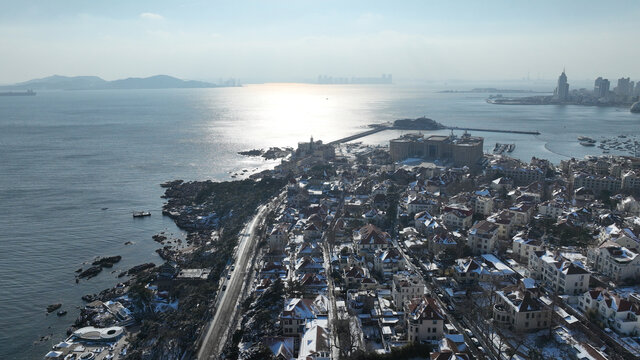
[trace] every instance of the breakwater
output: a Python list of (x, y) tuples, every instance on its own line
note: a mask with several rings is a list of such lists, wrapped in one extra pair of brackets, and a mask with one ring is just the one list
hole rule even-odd
[[(334, 145), (351, 141), (364, 137), (386, 130), (396, 130), (419, 131), (442, 130), (440, 129), (410, 129), (402, 128), (394, 126), (380, 126), (373, 129), (357, 133), (346, 137), (329, 142), (329, 144)], [(528, 131), (512, 130), (490, 129), (475, 128), (457, 127), (451, 127), (446, 126), (442, 129), (473, 131), (482, 132), (509, 133), (516, 134), (537, 135), (541, 135), (539, 131)]]

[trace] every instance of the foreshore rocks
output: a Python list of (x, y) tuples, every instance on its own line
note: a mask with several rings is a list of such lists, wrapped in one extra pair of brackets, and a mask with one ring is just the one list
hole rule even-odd
[(75, 271), (78, 273), (76, 281), (80, 278), (85, 278), (89, 279), (96, 276), (101, 272), (103, 268), (111, 268), (115, 263), (119, 262), (122, 258), (121, 256), (117, 255), (118, 256), (113, 256), (98, 258), (92, 262), (92, 266), (84, 270), (81, 268)]
[(93, 262), (92, 265), (95, 265), (105, 267), (111, 267), (116, 263), (120, 261), (122, 257), (118, 255), (119, 256), (112, 256), (108, 257), (100, 258)]
[(238, 152), (238, 154), (245, 156), (260, 156), (263, 154), (263, 150), (257, 149), (252, 149), (254, 150), (242, 151)]
[(97, 266), (92, 266), (85, 270), (84, 270), (78, 274), (78, 278), (85, 278), (89, 279), (98, 275), (102, 270), (102, 266), (96, 265)]
[(52, 304), (47, 306), (47, 313), (50, 313), (59, 309), (63, 305), (60, 303), (56, 303), (58, 304)]
[(161, 243), (166, 240), (167, 240), (167, 237), (163, 235), (159, 234), (156, 234), (152, 236), (152, 239), (157, 242)]
[(152, 268), (156, 266), (155, 265), (154, 263), (146, 263), (138, 265), (137, 265), (131, 268), (125, 272), (120, 273), (117, 277), (122, 277), (126, 275), (133, 275)]
[(237, 153), (244, 156), (255, 156), (253, 157), (261, 156), (267, 160), (272, 160), (286, 157), (293, 152), (293, 148), (287, 147), (282, 148), (276, 147), (270, 147), (268, 150), (254, 149), (246, 151), (241, 151)]

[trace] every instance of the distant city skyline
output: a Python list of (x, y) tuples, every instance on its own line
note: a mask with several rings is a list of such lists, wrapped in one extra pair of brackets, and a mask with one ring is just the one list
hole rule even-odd
[(100, 3), (76, 0), (61, 2), (37, 0), (22, 2), (3, 1), (3, 11), (0, 15), (0, 46), (6, 56), (0, 57), (0, 84), (9, 84), (57, 74), (70, 76), (95, 75), (108, 80), (166, 74), (185, 79), (214, 81), (220, 78), (239, 78), (243, 83), (260, 82), (306, 82), (316, 80), (319, 73), (348, 77), (376, 77), (391, 72), (394, 82), (418, 81), (553, 80), (564, 66), (572, 79), (594, 79), (599, 76), (614, 79), (621, 77), (640, 78), (637, 60), (640, 56), (640, 49), (629, 43), (629, 35), (635, 32), (640, 14), (640, 3), (632, 1), (596, 2), (552, 2), (518, 3), (495, 1), (488, 4), (470, 1), (452, 3), (412, 1), (395, 4), (384, 2), (314, 2), (286, 0), (277, 2), (247, 1), (230, 3), (150, 1)]

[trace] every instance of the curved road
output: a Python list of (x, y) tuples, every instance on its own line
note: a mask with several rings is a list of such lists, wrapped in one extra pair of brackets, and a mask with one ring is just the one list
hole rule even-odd
[(222, 351), (228, 335), (230, 331), (229, 326), (235, 314), (240, 296), (246, 276), (249, 272), (253, 264), (249, 262), (254, 252), (258, 237), (256, 234), (257, 229), (264, 219), (266, 214), (270, 210), (270, 205), (263, 205), (258, 208), (258, 212), (254, 217), (245, 227), (240, 235), (236, 256), (235, 266), (235, 270), (231, 272), (231, 278), (226, 281), (227, 288), (218, 298), (215, 316), (209, 325), (205, 336), (199, 349), (197, 358), (202, 360), (207, 359), (217, 359)]

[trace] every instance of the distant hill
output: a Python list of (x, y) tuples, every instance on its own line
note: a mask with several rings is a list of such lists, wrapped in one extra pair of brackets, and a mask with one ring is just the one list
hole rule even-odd
[(156, 89), (179, 88), (208, 88), (219, 87), (216, 84), (198, 81), (188, 80), (183, 80), (173, 77), (165, 75), (160, 75), (144, 78), (130, 78), (111, 81), (107, 81), (97, 76), (81, 76), (71, 77), (55, 75), (49, 77), (31, 80), (12, 85), (0, 86), (0, 89), (7, 90), (25, 90), (29, 89), (36, 90), (88, 90), (111, 89)]

